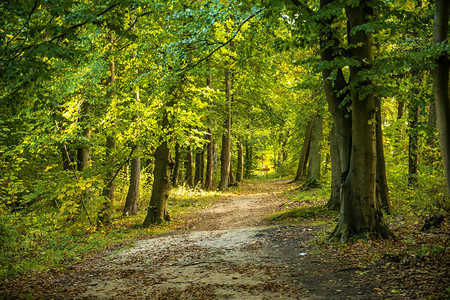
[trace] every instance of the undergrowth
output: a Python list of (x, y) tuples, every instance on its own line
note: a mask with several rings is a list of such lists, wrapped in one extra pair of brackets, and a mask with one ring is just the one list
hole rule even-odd
[[(169, 206), (169, 210), (174, 221), (169, 223), (153, 226), (149, 228), (142, 228), (142, 223), (146, 213), (147, 201), (139, 202), (140, 210), (136, 216), (122, 216), (126, 194), (126, 190), (117, 189), (116, 200), (113, 207), (112, 221), (111, 225), (100, 227), (90, 224), (88, 220), (69, 220), (61, 221), (54, 206), (41, 203), (26, 210), (13, 212), (3, 210), (0, 215), (0, 279), (31, 272), (39, 272), (51, 268), (64, 268), (69, 265), (80, 261), (96, 252), (127, 243), (132, 240), (141, 239), (170, 231), (181, 222), (184, 213), (203, 208), (216, 199), (218, 194), (197, 189), (192, 190), (182, 186), (171, 191)], [(143, 195), (150, 194), (144, 190)]]

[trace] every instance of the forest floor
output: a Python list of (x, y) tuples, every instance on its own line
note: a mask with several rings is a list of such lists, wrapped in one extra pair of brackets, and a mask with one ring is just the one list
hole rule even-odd
[[(293, 222), (273, 221), (270, 215), (296, 206), (309, 205), (308, 201), (294, 203), (288, 199), (290, 184), (284, 180), (266, 182), (249, 182), (240, 186), (237, 193), (222, 197), (207, 208), (179, 216), (174, 232), (143, 240), (132, 241), (128, 244), (99, 253), (62, 271), (50, 270), (44, 273), (9, 279), (1, 284), (0, 298), (9, 299), (445, 299), (449, 297), (449, 256), (445, 249), (435, 255), (431, 252), (426, 252), (420, 245), (411, 250), (412, 243), (403, 241), (361, 242), (343, 245), (328, 242), (326, 238), (336, 224), (332, 217), (326, 215)], [(443, 229), (421, 235), (418, 239), (432, 245), (432, 240), (441, 241), (448, 228), (447, 223)], [(404, 229), (399, 220), (392, 229), (398, 234)], [(420, 248), (426, 255), (421, 255)]]

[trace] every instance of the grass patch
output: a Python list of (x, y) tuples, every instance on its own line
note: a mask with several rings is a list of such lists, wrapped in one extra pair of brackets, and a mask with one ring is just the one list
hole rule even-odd
[(326, 217), (331, 217), (336, 214), (323, 205), (319, 205), (317, 206), (313, 206), (297, 207), (289, 209), (284, 211), (273, 213), (270, 217), (270, 221), (291, 221), (298, 222), (306, 219), (310, 219)]

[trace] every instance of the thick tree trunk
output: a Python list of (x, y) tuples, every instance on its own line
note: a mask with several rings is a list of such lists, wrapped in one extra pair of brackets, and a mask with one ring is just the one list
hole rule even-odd
[(152, 192), (147, 215), (143, 223), (143, 227), (148, 227), (153, 224), (160, 224), (165, 221), (169, 221), (170, 219), (167, 207), (168, 198), (170, 190), (170, 176), (171, 172), (170, 163), (170, 152), (166, 141), (164, 141), (157, 148), (154, 154), (155, 161), (154, 174), (154, 180), (152, 190)]
[(313, 124), (311, 134), (309, 152), (309, 164), (307, 178), (307, 185), (311, 187), (318, 186), (320, 181), (321, 159), (321, 145), (323, 133), (323, 119), (321, 114), (317, 113), (313, 118)]
[(219, 185), (219, 190), (227, 190), (229, 183), (229, 179), (231, 160), (231, 88), (229, 68), (225, 68), (225, 84), (226, 94), (228, 109), (226, 118), (224, 126), (224, 132), (222, 136), (221, 166), (221, 177)]
[(206, 167), (205, 182), (205, 189), (210, 190), (212, 189), (213, 183), (214, 152), (214, 142), (212, 132), (210, 128), (208, 131), (207, 157)]
[(308, 159), (310, 151), (310, 142), (313, 126), (313, 122), (312, 120), (308, 121), (308, 122), (304, 140), (298, 165), (296, 176), (293, 181), (294, 182), (299, 182), (304, 180), (305, 172)]
[[(376, 170), (376, 136), (375, 117), (376, 107), (373, 95), (371, 87), (372, 83), (369, 79), (361, 80), (361, 73), (369, 71), (372, 58), (371, 49), (372, 45), (371, 36), (360, 29), (349, 36), (350, 44), (357, 45), (352, 50), (352, 56), (362, 64), (358, 67), (354, 66), (350, 68), (351, 80), (359, 80), (352, 90), (352, 147), (349, 174), (345, 179), (341, 191), (341, 211), (338, 224), (333, 232), (332, 237), (341, 241), (347, 241), (353, 237), (364, 239), (375, 238), (386, 238), (392, 235), (382, 218), (382, 210), (377, 201)], [(366, 23), (372, 12), (366, 1), (361, 1), (358, 5), (346, 7), (349, 24), (349, 30)]]
[(194, 186), (194, 182), (193, 159), (193, 155), (191, 150), (191, 146), (188, 146), (187, 149), (185, 165), (186, 174), (185, 175), (185, 184), (191, 188), (195, 187)]
[(340, 207), (340, 196), (341, 174), (341, 168), (339, 156), (339, 150), (335, 133), (334, 124), (330, 131), (329, 137), (330, 141), (330, 149), (331, 171), (332, 176), (331, 181), (331, 195), (329, 200), (326, 206), (335, 211), (339, 211)]
[(174, 166), (172, 174), (172, 186), (177, 188), (179, 179), (179, 174), (181, 163), (180, 146), (177, 142), (176, 144), (175, 149), (175, 157)]
[[(448, 192), (450, 193), (450, 111), (449, 88), (449, 67), (448, 54), (443, 53), (436, 62), (433, 79), (433, 91), (435, 99), (437, 115), (437, 121), (439, 136), (439, 141), (442, 159), (444, 166), (444, 170), (447, 181)], [(448, 25), (450, 9), (450, 2), (447, 0), (437, 0), (433, 28), (433, 37), (434, 43), (441, 43), (447, 40), (448, 34)]]
[[(130, 171), (130, 177), (129, 186), (128, 190), (125, 204), (123, 212), (123, 215), (136, 215), (138, 210), (137, 205), (139, 198), (140, 173), (141, 167), (141, 157), (135, 157), (131, 160)], [(140, 153), (140, 148), (137, 146), (135, 152)]]
[(198, 149), (195, 156), (195, 170), (194, 185), (197, 187), (203, 187), (204, 171), (204, 149)]
[(244, 179), (244, 165), (243, 146), (242, 139), (239, 139), (238, 143), (237, 144), (238, 151), (237, 160), (237, 164), (236, 181), (238, 182), (242, 182)]

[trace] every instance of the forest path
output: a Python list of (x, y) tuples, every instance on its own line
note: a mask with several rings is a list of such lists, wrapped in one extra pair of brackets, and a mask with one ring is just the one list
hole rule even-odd
[(348, 265), (345, 261), (330, 260), (326, 252), (313, 241), (319, 233), (330, 229), (330, 225), (314, 225), (310, 222), (293, 226), (270, 223), (268, 217), (270, 213), (281, 209), (281, 205), (288, 202), (281, 193), (290, 187), (287, 181), (278, 180), (267, 182), (252, 182), (243, 184), (241, 193), (223, 197), (212, 206), (185, 216), (183, 227), (167, 235), (134, 242), (124, 247), (103, 254), (74, 265), (66, 273), (49, 273), (47, 277), (21, 282), (23, 295), (34, 295), (25, 299), (298, 299), (382, 299), (367, 278), (360, 275), (360, 268)]

